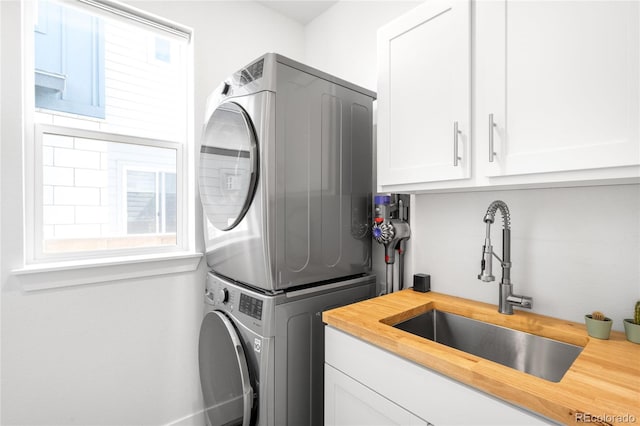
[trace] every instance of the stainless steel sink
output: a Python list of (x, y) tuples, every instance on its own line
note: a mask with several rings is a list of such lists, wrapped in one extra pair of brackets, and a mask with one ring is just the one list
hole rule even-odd
[(559, 382), (581, 352), (582, 347), (491, 324), (450, 313), (434, 309), (393, 326), (397, 328), (433, 341), (501, 364), (532, 375), (554, 382)]

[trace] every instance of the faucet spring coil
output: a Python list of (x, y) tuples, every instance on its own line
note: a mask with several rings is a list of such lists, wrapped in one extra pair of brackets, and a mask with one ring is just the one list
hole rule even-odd
[(496, 200), (490, 204), (485, 215), (485, 222), (489, 221), (493, 223), (495, 219), (495, 214), (497, 210), (500, 210), (503, 220), (503, 224), (505, 229), (510, 229), (510, 213), (506, 203), (500, 200)]

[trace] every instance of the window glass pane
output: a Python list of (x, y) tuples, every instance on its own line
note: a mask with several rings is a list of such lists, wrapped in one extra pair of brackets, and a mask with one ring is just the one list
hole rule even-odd
[(177, 204), (176, 181), (176, 175), (171, 173), (165, 173), (165, 232), (176, 232), (177, 220)]
[[(104, 250), (155, 246), (176, 245), (176, 175), (177, 153), (175, 149), (164, 148), (77, 137), (48, 133), (43, 133), (42, 146), (43, 170), (43, 253), (60, 253), (93, 250)], [(162, 175), (168, 184), (161, 184)]]
[[(66, 126), (75, 119), (84, 121), (91, 119), (96, 130), (183, 142), (186, 134), (187, 113), (186, 102), (187, 61), (187, 41), (180, 37), (159, 35), (159, 31), (138, 23), (107, 14), (92, 13), (90, 8), (77, 9), (72, 2), (58, 3), (52, 0), (39, 0), (37, 24), (35, 28), (35, 44), (36, 106), (41, 114), (36, 118), (40, 122), (58, 124), (49, 117), (61, 112), (75, 114), (64, 116)], [(86, 128), (87, 124), (77, 123), (78, 127)]]
[(41, 0), (39, 4), (37, 25), (35, 29), (35, 105), (40, 108), (98, 118), (104, 118), (105, 105), (104, 40), (103, 20), (93, 15), (48, 1)]
[(140, 234), (155, 233), (158, 231), (157, 221), (158, 217), (156, 173), (152, 172), (127, 171), (127, 234)]
[(156, 59), (167, 63), (171, 63), (171, 45), (169, 40), (162, 38), (156, 37), (155, 41), (156, 45), (155, 46), (155, 54)]

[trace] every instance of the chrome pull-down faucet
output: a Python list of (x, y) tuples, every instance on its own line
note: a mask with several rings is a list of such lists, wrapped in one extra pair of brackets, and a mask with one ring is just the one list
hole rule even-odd
[[(481, 272), (477, 278), (484, 282), (490, 282), (496, 280), (492, 273), (492, 258), (494, 257), (500, 261), (502, 269), (502, 277), (499, 287), (499, 312), (503, 314), (513, 314), (513, 306), (530, 309), (532, 306), (532, 298), (525, 296), (516, 295), (512, 293), (513, 288), (510, 278), (511, 263), (510, 254), (510, 214), (506, 203), (500, 200), (496, 200), (490, 204), (485, 215), (483, 220), (486, 224), (486, 233), (481, 262)], [(503, 249), (502, 258), (498, 257), (493, 251), (490, 234), (491, 226), (495, 220), (495, 213), (500, 210), (503, 220)]]

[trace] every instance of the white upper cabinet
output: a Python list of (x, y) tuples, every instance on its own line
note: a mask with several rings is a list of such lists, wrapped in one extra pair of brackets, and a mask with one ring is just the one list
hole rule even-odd
[(395, 192), (464, 189), (493, 186), (536, 186), (628, 182), (640, 182), (640, 1), (553, 0), (476, 0), (428, 0), (423, 4), (381, 28), (378, 33), (378, 190)]
[(383, 186), (432, 181), (442, 181), (464, 179), (470, 177), (470, 10), (469, 1), (445, 0), (433, 0), (423, 4), (381, 28), (378, 33), (378, 184)]
[(476, 113), (479, 166), (487, 176), (504, 176), (623, 167), (640, 164), (640, 86), (640, 31), (640, 1), (587, 1), (481, 1), (476, 3), (476, 43), (478, 107)]

